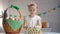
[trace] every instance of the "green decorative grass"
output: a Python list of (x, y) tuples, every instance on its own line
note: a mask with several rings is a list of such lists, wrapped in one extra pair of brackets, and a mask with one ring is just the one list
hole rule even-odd
[(22, 20), (18, 21), (15, 20), (5, 19), (6, 21), (12, 29), (14, 31), (16, 31), (18, 29), (22, 26), (23, 22)]

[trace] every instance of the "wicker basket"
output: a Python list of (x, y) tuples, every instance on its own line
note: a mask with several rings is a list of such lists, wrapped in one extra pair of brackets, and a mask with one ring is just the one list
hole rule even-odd
[[(18, 20), (6, 19), (7, 16), (5, 15), (7, 15), (6, 12), (8, 9), (6, 9), (4, 14), (3, 15), (3, 27), (6, 33), (7, 34), (19, 34), (20, 30), (21, 32), (22, 25), (23, 23), (22, 18), (21, 19), (17, 21)], [(16, 12), (18, 12), (20, 16), (22, 17), (22, 16), (20, 12), (18, 11)]]
[(41, 29), (33, 28), (25, 28), (26, 32), (29, 34), (42, 34)]

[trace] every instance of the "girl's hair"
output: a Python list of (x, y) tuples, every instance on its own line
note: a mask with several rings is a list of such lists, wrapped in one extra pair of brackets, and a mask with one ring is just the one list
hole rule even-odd
[(37, 4), (34, 2), (30, 2), (28, 5), (28, 7), (34, 6), (37, 7)]
[(35, 6), (34, 4), (30, 4), (29, 6), (28, 4), (28, 7)]

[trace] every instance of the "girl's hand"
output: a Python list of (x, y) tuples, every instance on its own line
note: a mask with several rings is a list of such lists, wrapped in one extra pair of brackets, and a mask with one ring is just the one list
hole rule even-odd
[(36, 26), (34, 27), (36, 28), (40, 28), (40, 26), (38, 25)]
[(38, 31), (42, 30), (41, 29), (39, 25), (38, 25), (34, 27), (36, 28), (35, 29)]

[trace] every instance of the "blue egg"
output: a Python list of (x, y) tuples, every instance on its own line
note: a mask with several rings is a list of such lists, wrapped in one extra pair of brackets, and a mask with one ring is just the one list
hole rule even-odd
[(16, 16), (15, 14), (14, 18), (18, 17)]

